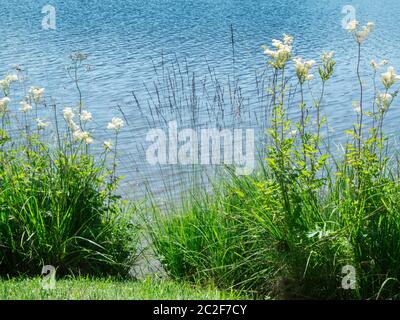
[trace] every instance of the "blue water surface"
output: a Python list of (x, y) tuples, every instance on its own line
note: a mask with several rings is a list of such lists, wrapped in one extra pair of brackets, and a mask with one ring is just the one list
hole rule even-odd
[[(129, 196), (144, 190), (147, 181), (158, 192), (162, 192), (168, 179), (172, 181), (177, 177), (173, 171), (163, 174), (156, 168), (149, 166), (145, 160), (146, 134), (152, 126), (163, 125), (159, 114), (151, 114), (150, 109), (155, 105), (182, 109), (179, 114), (193, 125), (193, 118), (205, 125), (212, 122), (221, 126), (231, 123), (241, 114), (243, 127), (253, 127), (260, 135), (265, 128), (261, 124), (266, 115), (262, 109), (267, 100), (263, 94), (268, 79), (264, 76), (265, 60), (260, 47), (285, 33), (295, 36), (295, 53), (308, 59), (318, 60), (322, 51), (334, 50), (337, 67), (335, 75), (328, 85), (324, 108), (334, 135), (350, 127), (356, 118), (350, 102), (358, 98), (358, 90), (355, 68), (357, 49), (355, 42), (342, 27), (342, 6), (351, 5), (356, 9), (356, 18), (363, 24), (373, 20), (377, 26), (363, 46), (361, 69), (367, 90), (371, 90), (369, 60), (388, 58), (393, 66), (400, 66), (400, 37), (398, 22), (400, 2), (395, 0), (376, 1), (370, 0), (347, 1), (335, 0), (240, 0), (178, 0), (174, 1), (166, 0), (85, 0), (0, 0), (0, 76), (10, 72), (15, 64), (21, 65), (27, 73), (29, 84), (46, 87), (46, 97), (52, 97), (60, 107), (76, 105), (78, 97), (72, 81), (68, 77), (65, 69), (72, 51), (81, 51), (89, 54), (87, 63), (91, 65), (90, 71), (82, 74), (81, 85), (86, 108), (94, 114), (95, 136), (100, 142), (110, 134), (104, 129), (111, 117), (120, 115), (119, 106), (129, 124), (121, 136), (120, 172), (126, 176), (125, 181)], [(42, 25), (42, 8), (49, 4), (56, 8), (56, 30), (43, 30)], [(400, 112), (400, 106), (395, 104), (389, 114), (386, 125), (388, 133), (397, 134)], [(230, 93), (227, 83), (234, 83), (234, 79), (239, 79), (236, 93)], [(181, 93), (180, 98), (167, 91), (167, 83)], [(171, 120), (177, 115), (166, 110), (165, 115)], [(160, 104), (156, 87), (164, 98)], [(257, 91), (255, 83), (257, 77), (266, 82), (259, 82)], [(185, 108), (193, 109), (190, 118)], [(190, 90), (194, 80), (196, 91)], [(185, 76), (178, 76), (178, 67)], [(216, 78), (221, 88), (216, 90)], [(314, 89), (318, 91), (317, 80)]]

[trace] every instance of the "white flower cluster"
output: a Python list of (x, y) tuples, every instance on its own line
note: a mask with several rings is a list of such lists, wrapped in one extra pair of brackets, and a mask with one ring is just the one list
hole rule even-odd
[[(90, 144), (94, 141), (90, 133), (81, 129), (74, 121), (75, 114), (72, 108), (66, 107), (63, 111), (63, 116), (68, 126), (72, 131), (74, 141), (84, 142), (86, 144)], [(107, 129), (114, 130), (117, 134), (124, 125), (124, 121), (119, 118), (115, 117), (107, 124)], [(87, 122), (92, 120), (92, 114), (87, 111), (82, 111), (79, 116), (81, 121)], [(112, 146), (112, 142), (109, 140), (103, 142), (103, 148), (107, 151), (111, 150)]]
[(297, 57), (293, 59), (295, 66), (296, 74), (298, 78), (300, 83), (303, 84), (306, 80), (309, 81), (313, 79), (314, 78), (312, 74), (309, 74), (310, 69), (314, 66), (316, 62), (313, 60), (303, 61), (302, 58)]
[[(380, 111), (384, 112), (388, 110), (393, 101), (394, 97), (393, 95), (388, 92), (391, 87), (398, 81), (400, 80), (400, 76), (396, 74), (396, 70), (392, 67), (388, 67), (387, 71), (381, 75), (381, 81), (383, 85), (385, 88), (385, 92), (383, 93), (378, 93), (377, 95), (376, 102), (380, 110)], [(376, 64), (379, 66), (387, 63)]]
[(112, 141), (110, 140), (106, 140), (105, 142), (104, 140), (103, 147), (106, 151), (110, 151), (112, 148)]
[(34, 87), (30, 87), (29, 91), (29, 95), (36, 103), (40, 103), (43, 97), (45, 90), (44, 88)]
[[(120, 118), (116, 117), (113, 117), (111, 121), (111, 122), (108, 123), (107, 128), (107, 129), (115, 131), (116, 134), (118, 134), (121, 129), (124, 125), (124, 121)], [(107, 140), (103, 142), (103, 147), (106, 152), (111, 151), (113, 145), (111, 140)]]
[(63, 116), (68, 126), (73, 132), (79, 130), (79, 126), (75, 123), (73, 119), (75, 116), (74, 112), (73, 112), (72, 108), (68, 107), (67, 107), (63, 109)]
[(8, 112), (8, 108), (7, 107), (10, 102), (10, 98), (6, 97), (5, 97), (1, 99), (0, 100), (0, 113), (4, 113)]
[(272, 45), (275, 49), (274, 51), (266, 46), (263, 46), (264, 54), (270, 57), (272, 59), (268, 63), (277, 69), (282, 69), (290, 59), (292, 52), (293, 37), (286, 34), (283, 35), (283, 41), (274, 39), (272, 41)]
[(20, 102), (21, 108), (19, 109), (22, 113), (26, 113), (30, 111), (31, 109), (32, 111), (32, 106), (24, 100)]
[(386, 89), (390, 89), (399, 79), (400, 81), (400, 76), (396, 74), (395, 69), (392, 67), (388, 67), (387, 72), (383, 73), (381, 79), (382, 82)]
[(364, 41), (375, 26), (373, 22), (368, 22), (366, 26), (363, 26), (361, 30), (358, 29), (359, 23), (357, 20), (353, 20), (348, 23), (347, 27), (347, 31), (353, 34), (356, 41), (360, 44), (364, 42)]
[(80, 115), (80, 117), (81, 121), (86, 122), (88, 122), (92, 120), (92, 114), (89, 112), (84, 110)]
[(73, 132), (73, 137), (75, 141), (81, 141), (85, 143), (85, 144), (89, 144), (93, 143), (94, 140), (93, 139), (88, 131), (83, 131), (79, 129)]
[(108, 122), (107, 129), (116, 131), (117, 133), (124, 125), (124, 121), (120, 118), (114, 116), (109, 124)]
[(334, 67), (336, 63), (333, 59), (334, 53), (334, 51), (326, 52), (324, 50), (321, 56), (321, 64), (318, 68), (319, 73), (322, 81), (324, 82), (328, 80), (332, 77), (334, 71)]
[(14, 74), (8, 74), (4, 79), (0, 80), (0, 86), (2, 89), (5, 95), (8, 95), (9, 93), (11, 83), (18, 81), (18, 76)]
[(387, 60), (383, 60), (380, 62), (376, 62), (375, 60), (371, 60), (370, 65), (374, 71), (376, 71), (381, 67), (388, 64), (390, 62)]
[[(74, 113), (72, 108), (68, 107), (66, 107), (63, 111), (63, 115), (66, 122), (68, 126), (72, 131), (72, 133), (74, 141), (83, 142), (86, 144), (90, 144), (94, 141), (91, 135), (88, 131), (81, 130), (81, 128), (74, 122), (73, 118), (75, 117), (75, 113)], [(81, 121), (88, 121), (92, 120), (92, 116), (90, 112), (84, 111), (80, 114)]]
[[(82, 124), (93, 120), (92, 113), (84, 110), (79, 114), (75, 114), (73, 108), (69, 107), (65, 107), (63, 110), (63, 116), (66, 123), (72, 134), (73, 140), (76, 141), (82, 142), (88, 145), (94, 142), (90, 132), (84, 130)], [(32, 110), (33, 108), (30, 102), (33, 101), (38, 104), (43, 100), (45, 89), (38, 87), (30, 87), (28, 91), (28, 95), (19, 103), (20, 105), (19, 111), (25, 114)], [(6, 76), (3, 80), (0, 80), (0, 89), (3, 89), (5, 97), (0, 98), (0, 113), (4, 114), (9, 111), (8, 106), (11, 100), (8, 96), (11, 83), (17, 81), (19, 76), (10, 74)], [(107, 125), (107, 129), (113, 130), (117, 136), (119, 132), (124, 125), (124, 121), (120, 118), (114, 116), (111, 121)], [(39, 118), (35, 118), (38, 130), (43, 130), (50, 126), (50, 122), (45, 121)], [(112, 148), (113, 144), (111, 140), (106, 140), (103, 144), (104, 149), (109, 152)], [(78, 125), (74, 120), (76, 115), (78, 115), (80, 121)], [(84, 58), (80, 56), (78, 59)]]
[(380, 107), (381, 111), (386, 111), (389, 107), (393, 99), (393, 97), (391, 94), (387, 93), (380, 93), (379, 95), (378, 93), (377, 100), (378, 106)]
[(323, 64), (328, 64), (332, 60), (334, 55), (334, 51), (327, 52), (323, 51), (321, 58)]

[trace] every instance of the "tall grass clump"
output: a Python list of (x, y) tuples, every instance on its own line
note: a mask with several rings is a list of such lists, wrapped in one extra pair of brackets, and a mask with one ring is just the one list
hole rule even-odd
[[(230, 195), (222, 191), (222, 186), (215, 185), (212, 196), (198, 189), (180, 203), (167, 209), (161, 209), (154, 207), (149, 223), (149, 229), (153, 246), (166, 272), (175, 279), (217, 285), (223, 288), (245, 289), (249, 291), (262, 287), (267, 286), (266, 279), (271, 271), (269, 260), (259, 260), (258, 256), (254, 254), (257, 250), (257, 242), (251, 241), (256, 234), (248, 231), (240, 212), (236, 210), (235, 203), (236, 190), (230, 189)], [(257, 274), (264, 274), (265, 277), (253, 277)], [(229, 187), (226, 182), (225, 187)]]
[[(136, 235), (130, 220), (128, 208), (116, 194), (119, 179), (115, 174), (118, 134), (123, 125), (123, 120), (114, 117), (108, 126), (115, 142), (106, 141), (100, 156), (94, 156), (95, 144), (90, 127), (92, 116), (84, 107), (78, 80), (78, 73), (82, 68), (86, 55), (80, 53), (72, 54), (72, 65), (68, 70), (79, 92), (79, 101), (75, 107), (64, 107), (62, 114), (64, 119), (60, 119), (55, 103), (47, 104), (43, 88), (34, 87), (26, 88), (23, 73), (20, 69), (17, 74), (8, 75), (1, 83), (3, 96), (0, 100), (0, 252), (0, 276), (11, 276), (21, 274), (38, 275), (44, 265), (53, 265), (59, 274), (126, 275), (132, 262)], [(10, 95), (13, 91), (18, 98), (16, 87), (19, 83), (23, 96), (17, 111), (17, 100)], [(53, 118), (52, 122), (39, 117)]]
[[(272, 77), (272, 84), (268, 89), (272, 106), (270, 125), (268, 130), (267, 157), (260, 164), (260, 170), (252, 176), (240, 177), (230, 174), (222, 178), (212, 195), (205, 197), (194, 192), (171, 219), (156, 214), (151, 230), (155, 249), (166, 269), (173, 277), (217, 282), (218, 286), (244, 288), (260, 295), (282, 298), (346, 298), (367, 299), (398, 298), (400, 291), (400, 223), (398, 163), (387, 150), (388, 140), (384, 134), (384, 121), (399, 91), (394, 85), (400, 78), (390, 66), (377, 82), (378, 70), (389, 62), (372, 62), (373, 85), (372, 99), (367, 99), (365, 79), (361, 78), (362, 45), (374, 27), (372, 22), (360, 29), (356, 20), (348, 24), (348, 31), (354, 38), (358, 51), (356, 70), (359, 100), (352, 102), (356, 120), (352, 128), (346, 131), (341, 153), (332, 151), (321, 132), (328, 123), (323, 111), (326, 85), (333, 76), (336, 63), (333, 59), (334, 52), (323, 53), (319, 62), (293, 56), (293, 38), (287, 35), (281, 40), (273, 40), (272, 49), (264, 47)], [(289, 115), (288, 88), (294, 80), (297, 87), (298, 116)], [(312, 70), (317, 68), (318, 79), (313, 79)], [(319, 94), (315, 94), (315, 83), (319, 80)]]

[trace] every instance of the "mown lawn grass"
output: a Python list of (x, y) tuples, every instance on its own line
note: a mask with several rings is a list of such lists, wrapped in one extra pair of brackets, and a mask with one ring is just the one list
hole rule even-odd
[(150, 278), (140, 281), (121, 281), (109, 279), (93, 279), (85, 278), (63, 279), (57, 281), (55, 289), (49, 290), (42, 289), (42, 278), (31, 278), (29, 279), (22, 279), (0, 280), (0, 299), (3, 300), (225, 300), (244, 299), (239, 293), (233, 291), (227, 292), (220, 291), (214, 287), (200, 287), (181, 282), (176, 282), (169, 280), (155, 280)]

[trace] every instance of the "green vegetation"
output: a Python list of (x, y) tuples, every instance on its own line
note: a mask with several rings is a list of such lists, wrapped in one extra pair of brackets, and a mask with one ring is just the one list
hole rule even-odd
[(128, 245), (133, 243), (134, 230), (130, 228), (126, 213), (114, 203), (108, 207), (108, 194), (102, 191), (104, 182), (91, 156), (84, 155), (67, 157), (63, 154), (52, 155), (45, 149), (29, 153), (29, 159), (23, 159), (20, 155), (0, 154), (1, 162), (0, 173), (3, 189), (0, 195), (0, 206), (2, 213), (0, 220), (0, 237), (2, 249), (0, 255), (0, 274), (15, 274), (19, 273), (38, 274), (44, 264), (58, 266), (58, 272), (63, 274), (71, 272), (87, 274), (111, 272), (125, 274), (129, 265), (129, 256), (132, 249)]
[[(352, 128), (344, 133), (342, 151), (331, 150), (324, 137), (327, 121), (323, 114), (325, 90), (335, 71), (334, 52), (322, 54), (318, 67), (318, 87), (310, 85), (315, 61), (293, 57), (293, 38), (285, 34), (282, 41), (273, 40), (273, 49), (264, 47), (271, 73), (271, 84), (268, 90), (271, 114), (265, 158), (252, 176), (236, 176), (232, 167), (216, 179), (211, 194), (198, 188), (177, 203), (161, 208), (154, 204), (144, 212), (152, 246), (164, 269), (174, 282), (147, 280), (141, 282), (117, 281), (117, 277), (127, 277), (129, 269), (135, 262), (139, 239), (137, 227), (132, 224), (132, 215), (139, 211), (133, 206), (123, 202), (116, 193), (119, 179), (116, 175), (118, 135), (125, 121), (114, 117), (107, 127), (113, 134), (113, 140), (105, 141), (101, 154), (94, 156), (90, 124), (92, 116), (84, 107), (78, 75), (87, 56), (74, 53), (69, 71), (79, 94), (77, 106), (64, 108), (62, 125), (58, 119), (56, 106), (47, 104), (44, 98), (44, 89), (31, 87), (28, 91), (21, 85), (24, 96), (17, 116), (9, 108), (15, 101), (10, 99), (14, 83), (23, 76), (10, 75), (0, 82), (4, 97), (0, 99), (0, 276), (4, 278), (38, 275), (44, 265), (56, 265), (57, 276), (80, 275), (114, 277), (110, 280), (65, 277), (58, 281), (54, 290), (44, 290), (39, 279), (14, 278), (0, 282), (0, 291), (2, 299), (198, 299), (230, 299), (239, 297), (237, 291), (256, 298), (371, 299), (400, 299), (400, 196), (399, 163), (395, 152), (388, 153), (389, 140), (384, 136), (384, 121), (399, 91), (394, 86), (400, 78), (390, 66), (377, 83), (377, 70), (388, 62), (371, 62), (373, 72), (372, 93), (366, 94), (366, 83), (360, 73), (362, 45), (374, 25), (370, 23), (359, 31), (357, 22), (348, 27), (358, 45), (357, 74), (360, 98), (353, 103), (356, 120)], [(40, 113), (51, 110), (54, 114), (53, 144), (48, 140), (49, 123), (37, 118)], [(293, 101), (299, 113), (292, 115)], [(200, 290), (188, 283), (204, 286)], [(15, 135), (15, 123), (21, 125)]]
[[(90, 132), (86, 128), (91, 119), (91, 114), (83, 108), (82, 100), (74, 109), (78, 111), (79, 123), (74, 121), (75, 111), (71, 108), (65, 108), (63, 114), (66, 125), (62, 125), (56, 117), (56, 105), (49, 109), (44, 98), (44, 89), (31, 87), (21, 102), (20, 112), (12, 112), (16, 104), (10, 97), (11, 90), (18, 79), (23, 79), (23, 75), (8, 75), (1, 83), (4, 96), (0, 101), (0, 117), (2, 125), (0, 135), (0, 276), (5, 276), (22, 274), (39, 275), (44, 265), (55, 265), (59, 274), (126, 275), (133, 262), (137, 233), (130, 222), (132, 209), (128, 209), (114, 193), (119, 180), (115, 177), (115, 157), (112, 171), (107, 169), (106, 161), (111, 151), (116, 153), (116, 144), (112, 151), (110, 142), (100, 158), (95, 158), (91, 152), (90, 146), (93, 142)], [(77, 75), (85, 56), (80, 53), (72, 56), (74, 74)], [(55, 112), (52, 129), (50, 123), (38, 118), (38, 114)], [(119, 128), (123, 125), (114, 118), (109, 125), (117, 140)], [(55, 146), (47, 140), (49, 135), (56, 140)]]
[[(187, 201), (179, 207), (172, 207), (164, 216), (162, 212), (156, 209), (149, 224), (149, 231), (152, 237), (152, 242), (165, 269), (171, 277), (188, 281), (199, 281), (205, 283), (211, 281), (220, 287), (251, 290), (269, 286), (268, 279), (272, 269), (269, 260), (255, 254), (265, 243), (257, 242), (256, 238), (258, 229), (251, 230), (250, 225), (246, 225), (244, 216), (238, 211), (245, 208), (244, 203), (240, 203), (236, 197), (241, 190), (224, 183), (220, 188), (214, 188), (212, 196), (200, 191), (195, 192), (191, 197), (186, 197)], [(270, 245), (262, 249), (261, 255)], [(252, 191), (249, 187), (242, 191)]]
[(162, 300), (224, 300), (244, 299), (245, 297), (233, 292), (222, 292), (212, 287), (206, 287), (200, 288), (195, 286), (180, 282), (179, 283), (165, 280), (153, 280), (149, 278), (142, 281), (123, 281), (121, 282), (109, 279), (102, 280), (86, 278), (64, 279), (57, 281), (55, 289), (51, 290), (44, 290), (41, 283), (42, 279), (38, 278), (31, 279), (16, 279), (5, 281), (0, 281), (0, 300), (50, 300), (54, 299), (59, 300), (149, 300), (153, 299)]
[[(354, 103), (356, 122), (351, 130), (346, 132), (347, 140), (342, 152), (332, 151), (325, 146), (321, 133), (327, 122), (322, 113), (325, 86), (334, 73), (333, 53), (323, 53), (318, 69), (321, 93), (308, 105), (304, 96), (313, 88), (304, 84), (313, 79), (310, 72), (316, 61), (293, 58), (297, 77), (299, 121), (289, 117), (288, 90), (292, 80), (286, 75), (292, 55), (292, 37), (285, 35), (283, 41), (273, 40), (274, 51), (264, 47), (272, 73), (271, 97), (272, 117), (268, 138), (267, 155), (258, 173), (251, 177), (237, 177), (231, 174), (217, 182), (211, 197), (195, 191), (183, 201), (177, 215), (164, 217), (155, 208), (150, 230), (156, 251), (167, 272), (176, 279), (182, 279), (209, 282), (210, 278), (222, 288), (245, 288), (259, 295), (277, 298), (313, 298), (322, 299), (339, 298), (374, 299), (399, 297), (400, 289), (400, 253), (399, 162), (387, 152), (388, 142), (384, 135), (384, 119), (399, 91), (393, 88), (399, 78), (391, 67), (382, 75), (380, 92), (375, 78), (378, 68), (388, 62), (372, 63), (375, 84), (370, 105), (365, 102), (365, 82), (360, 77), (361, 45), (374, 25), (369, 24), (359, 32), (357, 26), (349, 31), (353, 34), (359, 49), (357, 73), (360, 89), (360, 100)], [(344, 282), (342, 287), (343, 272), (353, 268), (354, 281)]]

